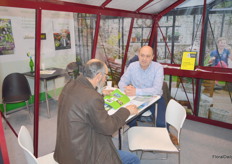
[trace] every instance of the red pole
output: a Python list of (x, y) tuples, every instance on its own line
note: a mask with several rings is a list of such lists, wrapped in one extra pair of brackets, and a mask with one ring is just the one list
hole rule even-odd
[(126, 61), (127, 59), (128, 52), (130, 43), (132, 33), (134, 22), (134, 18), (131, 19), (131, 20), (129, 32), (126, 46), (125, 53), (122, 64), (122, 68), (121, 75), (123, 75)]
[(93, 45), (91, 58), (95, 58), (97, 45), (99, 32), (100, 26), (100, 24), (101, 14), (99, 14), (97, 15), (96, 24), (95, 31)]
[[(202, 63), (203, 58), (202, 60), (203, 54), (202, 56), (203, 50), (203, 48), (204, 44), (203, 46), (204, 41), (205, 37), (204, 39), (205, 27), (205, 20), (207, 7), (206, 0), (204, 0), (204, 4), (202, 18), (201, 34), (200, 44), (199, 55), (199, 63)], [(194, 112), (193, 110), (194, 115), (197, 115), (198, 114), (197, 107), (196, 109), (197, 105), (199, 109), (199, 107), (198, 102), (200, 101), (199, 96), (196, 96), (196, 99), (194, 101)], [(196, 79), (196, 86), (197, 90), (196, 91), (196, 95), (199, 95), (201, 91), (199, 90), (200, 80), (201, 79)]]
[(35, 85), (34, 92), (34, 113), (34, 154), (37, 158), (38, 156), (38, 138), (39, 132), (38, 134), (39, 124), (39, 106), (40, 96), (39, 98), (40, 92), (40, 57), (41, 41), (41, 37), (40, 39), (41, 33), (41, 26), (42, 16), (42, 12), (41, 8), (37, 9), (36, 10), (36, 32), (35, 49), (35, 72), (34, 87)]
[(2, 117), (4, 117), (1, 111), (0, 113), (0, 153), (2, 153), (2, 158), (4, 159), (2, 159), (4, 164), (10, 164), (10, 162), (7, 148), (6, 141), (4, 133), (4, 128), (2, 124)]
[[(158, 19), (154, 18), (153, 21), (152, 29), (151, 34), (148, 45), (152, 47), (153, 47), (154, 55), (154, 59), (152, 60), (156, 61), (157, 55), (157, 37), (158, 33), (157, 35), (157, 29)], [(153, 46), (152, 44), (153, 42)]]
[[(202, 18), (201, 34), (200, 45), (200, 54), (204, 53), (203, 52), (203, 48), (204, 44), (203, 46), (204, 41), (205, 37), (204, 39), (205, 25), (206, 10), (207, 8), (206, 9), (207, 3), (206, 5), (206, 0), (204, 0), (204, 4)], [(202, 60), (203, 55), (199, 55), (199, 63), (203, 63), (202, 62), (203, 58)]]

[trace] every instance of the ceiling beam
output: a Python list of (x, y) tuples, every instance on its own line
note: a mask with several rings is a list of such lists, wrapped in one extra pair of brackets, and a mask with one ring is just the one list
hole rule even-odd
[[(152, 19), (152, 14), (141, 13), (137, 13), (133, 11), (129, 11), (116, 9), (108, 8), (103, 8), (100, 6), (87, 5), (69, 2), (60, 1), (56, 0), (42, 0), (44, 1), (38, 0), (23, 0), (19, 1), (13, 0), (1, 0), (0, 2), (0, 6), (13, 7), (26, 8), (31, 9), (35, 9), (50, 10), (57, 11), (70, 12), (79, 13), (98, 14), (112, 16), (125, 17), (129, 17), (145, 19)], [(107, 0), (103, 3), (107, 4), (108, 0)]]
[(135, 12), (138, 13), (139, 12), (149, 4), (155, 0), (148, 0), (148, 1), (138, 8)]
[(112, 0), (106, 0), (101, 6), (102, 8), (106, 8), (104, 7), (109, 4)]

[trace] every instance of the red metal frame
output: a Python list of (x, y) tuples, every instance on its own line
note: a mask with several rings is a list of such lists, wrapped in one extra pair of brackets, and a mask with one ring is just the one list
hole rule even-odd
[(68, 2), (64, 2), (53, 0), (46, 0), (42, 1), (30, 0), (31, 1), (25, 0), (18, 1), (14, 0), (1, 0), (0, 2), (0, 6), (15, 7), (27, 8), (36, 9), (51, 10), (56, 11), (73, 12), (93, 14), (97, 14), (101, 13), (102, 15), (106, 15), (122, 17), (131, 17), (145, 19), (152, 19), (152, 14), (141, 13), (137, 13), (132, 11), (128, 11), (115, 9), (109, 8), (104, 7), (104, 8), (96, 6), (92, 6), (88, 5), (74, 3)]
[(122, 71), (121, 72), (121, 76), (124, 72), (124, 70), (127, 59), (128, 52), (131, 38), (132, 33), (133, 29), (134, 22), (134, 18), (132, 18), (131, 21), (129, 31), (127, 42), (124, 56), (121, 69)]
[(112, 0), (106, 0), (101, 6), (102, 8), (106, 8), (104, 7), (109, 4)]
[(141, 6), (136, 10), (137, 14), (139, 12), (149, 4), (153, 1), (155, 0), (149, 0)]
[[(56, 0), (23, 0), (19, 1), (15, 0), (0, 0), (0, 6), (13, 7), (36, 9), (36, 35), (35, 66), (35, 102), (34, 107), (35, 111), (34, 134), (34, 151), (35, 156), (38, 156), (38, 148), (39, 110), (40, 76), (39, 69), (40, 71), (40, 49), (41, 45), (40, 40), (42, 16), (42, 10), (64, 11), (67, 12), (95, 14), (97, 15), (95, 34), (94, 39), (94, 43), (92, 51), (92, 58), (94, 58), (96, 51), (98, 36), (100, 25), (100, 21), (101, 15), (106, 15), (122, 17), (131, 17), (132, 19), (126, 47), (125, 56), (122, 67), (123, 68), (125, 67), (126, 59), (129, 47), (130, 39), (132, 31), (133, 23), (135, 18), (148, 19), (152, 19), (153, 23), (151, 35), (149, 42), (150, 47), (154, 41), (154, 49), (155, 57), (157, 56), (156, 52), (157, 42), (157, 28), (158, 22), (161, 18), (164, 15), (180, 4), (186, 0), (179, 0), (158, 14), (154, 14), (138, 13), (146, 6), (153, 1), (149, 0), (140, 7), (135, 11), (128, 11), (109, 8), (105, 7), (111, 2), (111, 0), (107, 0), (99, 7), (68, 2), (64, 2)], [(179, 76), (196, 78), (197, 79), (208, 79), (225, 81), (232, 82), (232, 74), (228, 73), (228, 69), (207, 67), (197, 66), (197, 68), (206, 70), (204, 71), (189, 71), (176, 69), (166, 68), (164, 70), (165, 74)], [(225, 123), (213, 120), (206, 119), (195, 116), (188, 116), (188, 118), (194, 120), (210, 124), (227, 128), (232, 130), (232, 125)], [(200, 51), (202, 54), (202, 49), (203, 47), (202, 42), (204, 38), (201, 34), (201, 42)], [(205, 16), (206, 8), (206, 0), (204, 0), (204, 5), (205, 3), (203, 14)], [(8, 163), (7, 158), (4, 162)], [(202, 26), (202, 35), (204, 31)], [(175, 66), (175, 64), (170, 64), (171, 66)], [(203, 19), (202, 24), (205, 20), (205, 17)], [(4, 157), (5, 158), (7, 157), (7, 153)], [(3, 150), (7, 151), (7, 149)]]
[[(206, 0), (204, 0), (204, 5), (202, 19), (202, 20), (201, 35), (202, 33), (201, 37), (200, 41), (201, 39), (200, 44), (200, 54), (203, 54), (203, 49), (204, 47), (203, 48), (204, 39), (204, 35), (203, 35), (205, 31), (204, 26), (205, 28), (204, 24), (205, 25), (206, 14), (207, 6), (206, 7), (207, 3), (206, 5)], [(203, 63), (202, 62), (203, 55), (199, 55), (199, 63)]]
[(222, 72), (214, 71), (214, 69), (209, 70), (209, 67), (203, 67), (202, 69), (202, 66), (196, 66), (196, 69), (201, 69), (201, 72), (200, 70), (198, 71), (183, 70), (179, 69), (180, 67), (180, 65), (176, 64), (166, 64), (166, 63), (162, 65), (172, 66), (176, 67), (176, 69), (172, 68), (164, 68), (164, 73), (167, 75), (179, 76), (183, 77), (187, 77), (201, 79), (205, 79), (214, 80), (223, 81), (232, 82), (232, 74), (227, 72)]
[(34, 154), (37, 158), (38, 154), (38, 144), (39, 126), (39, 108), (40, 96), (39, 98), (40, 92), (40, 61), (41, 43), (41, 33), (42, 11), (41, 9), (37, 9), (36, 12), (36, 37), (35, 54), (35, 77), (34, 81), (35, 91), (34, 89), (35, 93), (34, 99), (35, 97), (34, 110)]
[(91, 57), (94, 58), (95, 58), (96, 50), (98, 41), (98, 37), (100, 26), (101, 15), (97, 15), (96, 23), (95, 32), (93, 44), (92, 53)]
[(212, 125), (222, 127), (229, 129), (232, 129), (232, 128), (231, 124), (218, 121), (214, 120), (212, 120), (196, 116), (192, 115), (187, 115), (187, 119), (203, 123)]
[(158, 14), (159, 19), (160, 18), (164, 15), (166, 14), (173, 9), (185, 1), (186, 0), (178, 0), (170, 6), (165, 9)]
[[(158, 33), (157, 28), (158, 20), (160, 19), (155, 19), (154, 17), (153, 22), (152, 29), (148, 45), (152, 47), (153, 47), (154, 59), (152, 60), (156, 61), (157, 57), (157, 39)], [(152, 44), (153, 42), (153, 46)]]
[(7, 148), (6, 142), (4, 134), (4, 129), (2, 125), (2, 117), (3, 115), (1, 111), (0, 113), (0, 148), (2, 155), (4, 164), (10, 164), (8, 153)]

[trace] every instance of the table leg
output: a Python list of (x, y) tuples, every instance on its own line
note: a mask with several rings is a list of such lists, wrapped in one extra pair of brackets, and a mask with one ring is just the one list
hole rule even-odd
[(48, 80), (44, 79), (44, 83), (45, 95), (46, 100), (47, 110), (48, 118), (50, 118), (50, 109), (48, 99), (48, 92), (47, 85), (47, 81)]
[(158, 111), (158, 103), (155, 103), (155, 114), (154, 119), (155, 117), (155, 124), (154, 122), (156, 128), (157, 115)]
[(53, 88), (54, 94), (53, 92), (55, 100), (57, 100), (56, 87), (55, 79), (53, 79)]

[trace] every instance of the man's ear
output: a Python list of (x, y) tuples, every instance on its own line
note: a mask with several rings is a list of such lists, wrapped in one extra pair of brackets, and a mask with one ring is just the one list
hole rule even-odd
[(102, 73), (98, 73), (96, 76), (96, 80), (99, 82), (102, 78)]

